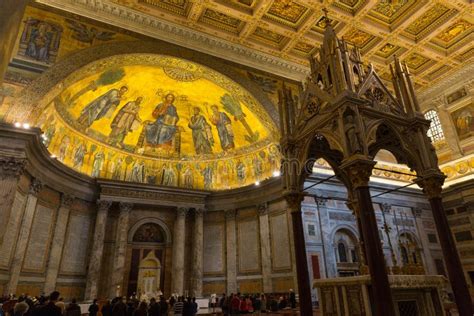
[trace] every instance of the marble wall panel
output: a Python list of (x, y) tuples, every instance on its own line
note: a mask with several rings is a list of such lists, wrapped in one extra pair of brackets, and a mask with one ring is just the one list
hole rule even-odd
[(42, 294), (43, 287), (43, 283), (21, 283), (17, 285), (16, 294), (16, 295), (20, 295), (26, 293), (27, 293), (32, 296), (38, 296)]
[(273, 292), (278, 293), (286, 293), (291, 289), (295, 289), (295, 286), (293, 277), (280, 277), (278, 278), (273, 278), (272, 280), (273, 288)]
[(224, 223), (219, 224), (205, 224), (203, 232), (203, 274), (223, 274), (225, 271), (225, 261), (224, 257), (225, 253), (224, 249), (225, 235), (225, 227)]
[(238, 269), (239, 273), (251, 273), (260, 271), (260, 254), (259, 231), (259, 224), (257, 218), (251, 220), (239, 221), (237, 222), (238, 240)]
[(285, 270), (291, 269), (291, 259), (290, 242), (288, 228), (287, 213), (283, 213), (278, 215), (271, 215), (270, 218), (271, 248), (272, 250), (272, 268), (274, 271)]
[(71, 214), (66, 235), (66, 240), (60, 269), (61, 273), (70, 274), (84, 274), (85, 272), (88, 247), (90, 233), (92, 228), (91, 225), (93, 224), (90, 216), (82, 213), (71, 213)]
[(54, 217), (55, 210), (49, 207), (39, 204), (37, 206), (35, 215), (33, 221), (32, 227), (23, 265), (23, 270), (27, 271), (44, 272), (49, 252), (50, 241), (52, 237)]
[(75, 285), (60, 284), (62, 285), (57, 285), (56, 290), (60, 292), (65, 301), (69, 301), (73, 298), (80, 300), (84, 297), (85, 286)]
[(0, 257), (0, 267), (9, 267), (10, 263), (15, 246), (19, 231), (19, 227), (22, 217), (23, 211), (25, 204), (26, 200), (26, 196), (17, 191), (13, 202), (11, 214), (6, 230), (0, 252), (2, 254)]
[(226, 293), (226, 282), (224, 281), (218, 281), (216, 282), (203, 282), (203, 295), (206, 296), (213, 294), (217, 294), (219, 295), (222, 293)]
[(244, 294), (249, 293), (253, 293), (251, 294), (258, 293), (262, 293), (263, 291), (263, 287), (261, 278), (257, 280), (244, 280), (238, 281), (238, 287), (240, 292)]

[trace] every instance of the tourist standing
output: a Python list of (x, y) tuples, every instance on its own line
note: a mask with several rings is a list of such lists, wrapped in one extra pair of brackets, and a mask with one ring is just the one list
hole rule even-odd
[(41, 307), (39, 311), (39, 315), (44, 316), (60, 316), (62, 315), (61, 310), (56, 304), (59, 298), (60, 294), (59, 292), (55, 291), (50, 294), (48, 303), (42, 307)]
[(126, 298), (124, 297), (121, 299), (117, 300), (117, 302), (113, 305), (112, 310), (112, 316), (127, 316), (127, 311)]
[(134, 311), (133, 316), (146, 316), (148, 315), (148, 311), (147, 304), (145, 301), (142, 301), (139, 305), (137, 309)]
[(80, 306), (76, 303), (76, 299), (74, 298), (73, 298), (66, 308), (64, 315), (67, 316), (81, 316), (81, 311)]
[(160, 304), (156, 302), (156, 300), (155, 298), (151, 298), (148, 312), (148, 316), (161, 316), (160, 309)]
[(169, 306), (165, 299), (165, 298), (162, 294), (160, 297), (160, 303), (159, 301), (161, 315), (163, 316), (167, 316), (168, 314)]
[(296, 296), (294, 291), (292, 290), (294, 289), (290, 289), (289, 298), (289, 302), (292, 309), (296, 308)]
[(184, 306), (183, 298), (182, 296), (178, 297), (177, 303), (176, 301), (173, 306), (174, 315), (177, 316), (183, 316), (183, 312)]
[(22, 316), (27, 313), (29, 309), (29, 305), (26, 303), (25, 298), (26, 297), (20, 296), (17, 303), (14, 305), (13, 314), (15, 316)]
[(97, 303), (97, 299), (94, 299), (92, 304), (90, 305), (88, 310), (89, 312), (89, 316), (97, 316), (97, 315), (99, 311), (99, 307)]

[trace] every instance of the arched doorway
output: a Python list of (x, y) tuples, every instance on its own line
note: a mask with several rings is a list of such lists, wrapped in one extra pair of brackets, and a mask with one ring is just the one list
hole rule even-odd
[(342, 277), (347, 276), (354, 276), (359, 274), (359, 247), (357, 238), (352, 232), (344, 228), (342, 228), (337, 230), (334, 236), (334, 247), (336, 258), (337, 275)]
[(165, 265), (170, 243), (170, 234), (165, 224), (156, 219), (146, 218), (135, 224), (130, 231), (129, 238), (129, 242), (131, 250), (130, 261), (130, 266), (128, 278), (127, 296), (136, 295), (140, 298), (147, 299), (158, 296), (164, 291), (165, 287), (166, 265)]

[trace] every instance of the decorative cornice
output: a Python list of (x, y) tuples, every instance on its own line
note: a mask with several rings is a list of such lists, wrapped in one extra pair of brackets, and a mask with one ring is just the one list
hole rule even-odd
[(261, 52), (256, 51), (236, 43), (234, 43), (164, 20), (127, 7), (109, 3), (103, 0), (88, 1), (80, 0), (38, 0), (37, 2), (76, 14), (81, 15), (133, 31), (144, 35), (187, 47), (211, 55), (282, 76), (294, 80), (303, 81), (309, 73), (309, 67), (295, 63)]

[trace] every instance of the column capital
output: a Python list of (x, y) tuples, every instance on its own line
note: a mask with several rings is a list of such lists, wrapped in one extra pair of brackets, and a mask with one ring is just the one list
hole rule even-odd
[(35, 195), (36, 196), (43, 187), (43, 185), (41, 181), (35, 178), (32, 178), (29, 189), (29, 194)]
[(120, 202), (119, 204), (120, 212), (125, 212), (127, 213), (131, 211), (133, 207), (133, 203), (124, 202)]
[(438, 173), (436, 174), (435, 174), (418, 178), (414, 181), (422, 188), (424, 194), (430, 199), (433, 198), (441, 197), (442, 187), (443, 184), (446, 177), (444, 174)]
[(287, 203), (288, 208), (292, 211), (290, 212), (299, 212), (301, 209), (301, 202), (303, 201), (304, 197), (304, 195), (300, 192), (296, 192), (298, 193), (292, 193), (285, 195), (285, 199)]
[(237, 210), (235, 209), (230, 209), (232, 210), (227, 210), (223, 211), (225, 212), (225, 218), (229, 220), (235, 219), (237, 212)]
[(177, 216), (180, 217), (185, 217), (189, 211), (189, 208), (185, 207), (178, 207), (177, 210)]
[(341, 166), (341, 170), (343, 170), (346, 172), (347, 176), (351, 182), (353, 189), (356, 189), (360, 187), (368, 186), (368, 185), (373, 168), (376, 163), (375, 161), (359, 158), (356, 155), (355, 158), (349, 160), (344, 162)]
[(391, 205), (387, 203), (381, 203), (380, 206), (381, 211), (384, 213), (390, 213), (391, 209)]
[(195, 216), (198, 217), (203, 217), (206, 210), (203, 208), (196, 208), (194, 214), (195, 212)]
[(26, 159), (21, 158), (9, 157), (0, 157), (0, 179), (5, 179), (9, 177), (11, 177), (16, 178), (23, 174), (24, 171), (26, 166)]
[(315, 203), (320, 207), (325, 207), (327, 202), (327, 199), (325, 198), (320, 197), (316, 196), (314, 198)]
[(66, 193), (62, 193), (61, 196), (61, 207), (65, 207), (68, 208), (73, 204), (74, 200), (74, 196)]
[(267, 202), (257, 205), (257, 209), (259, 216), (263, 216), (268, 214), (269, 210), (268, 203)]
[(101, 211), (108, 211), (112, 203), (112, 201), (106, 200), (97, 200), (98, 210)]

